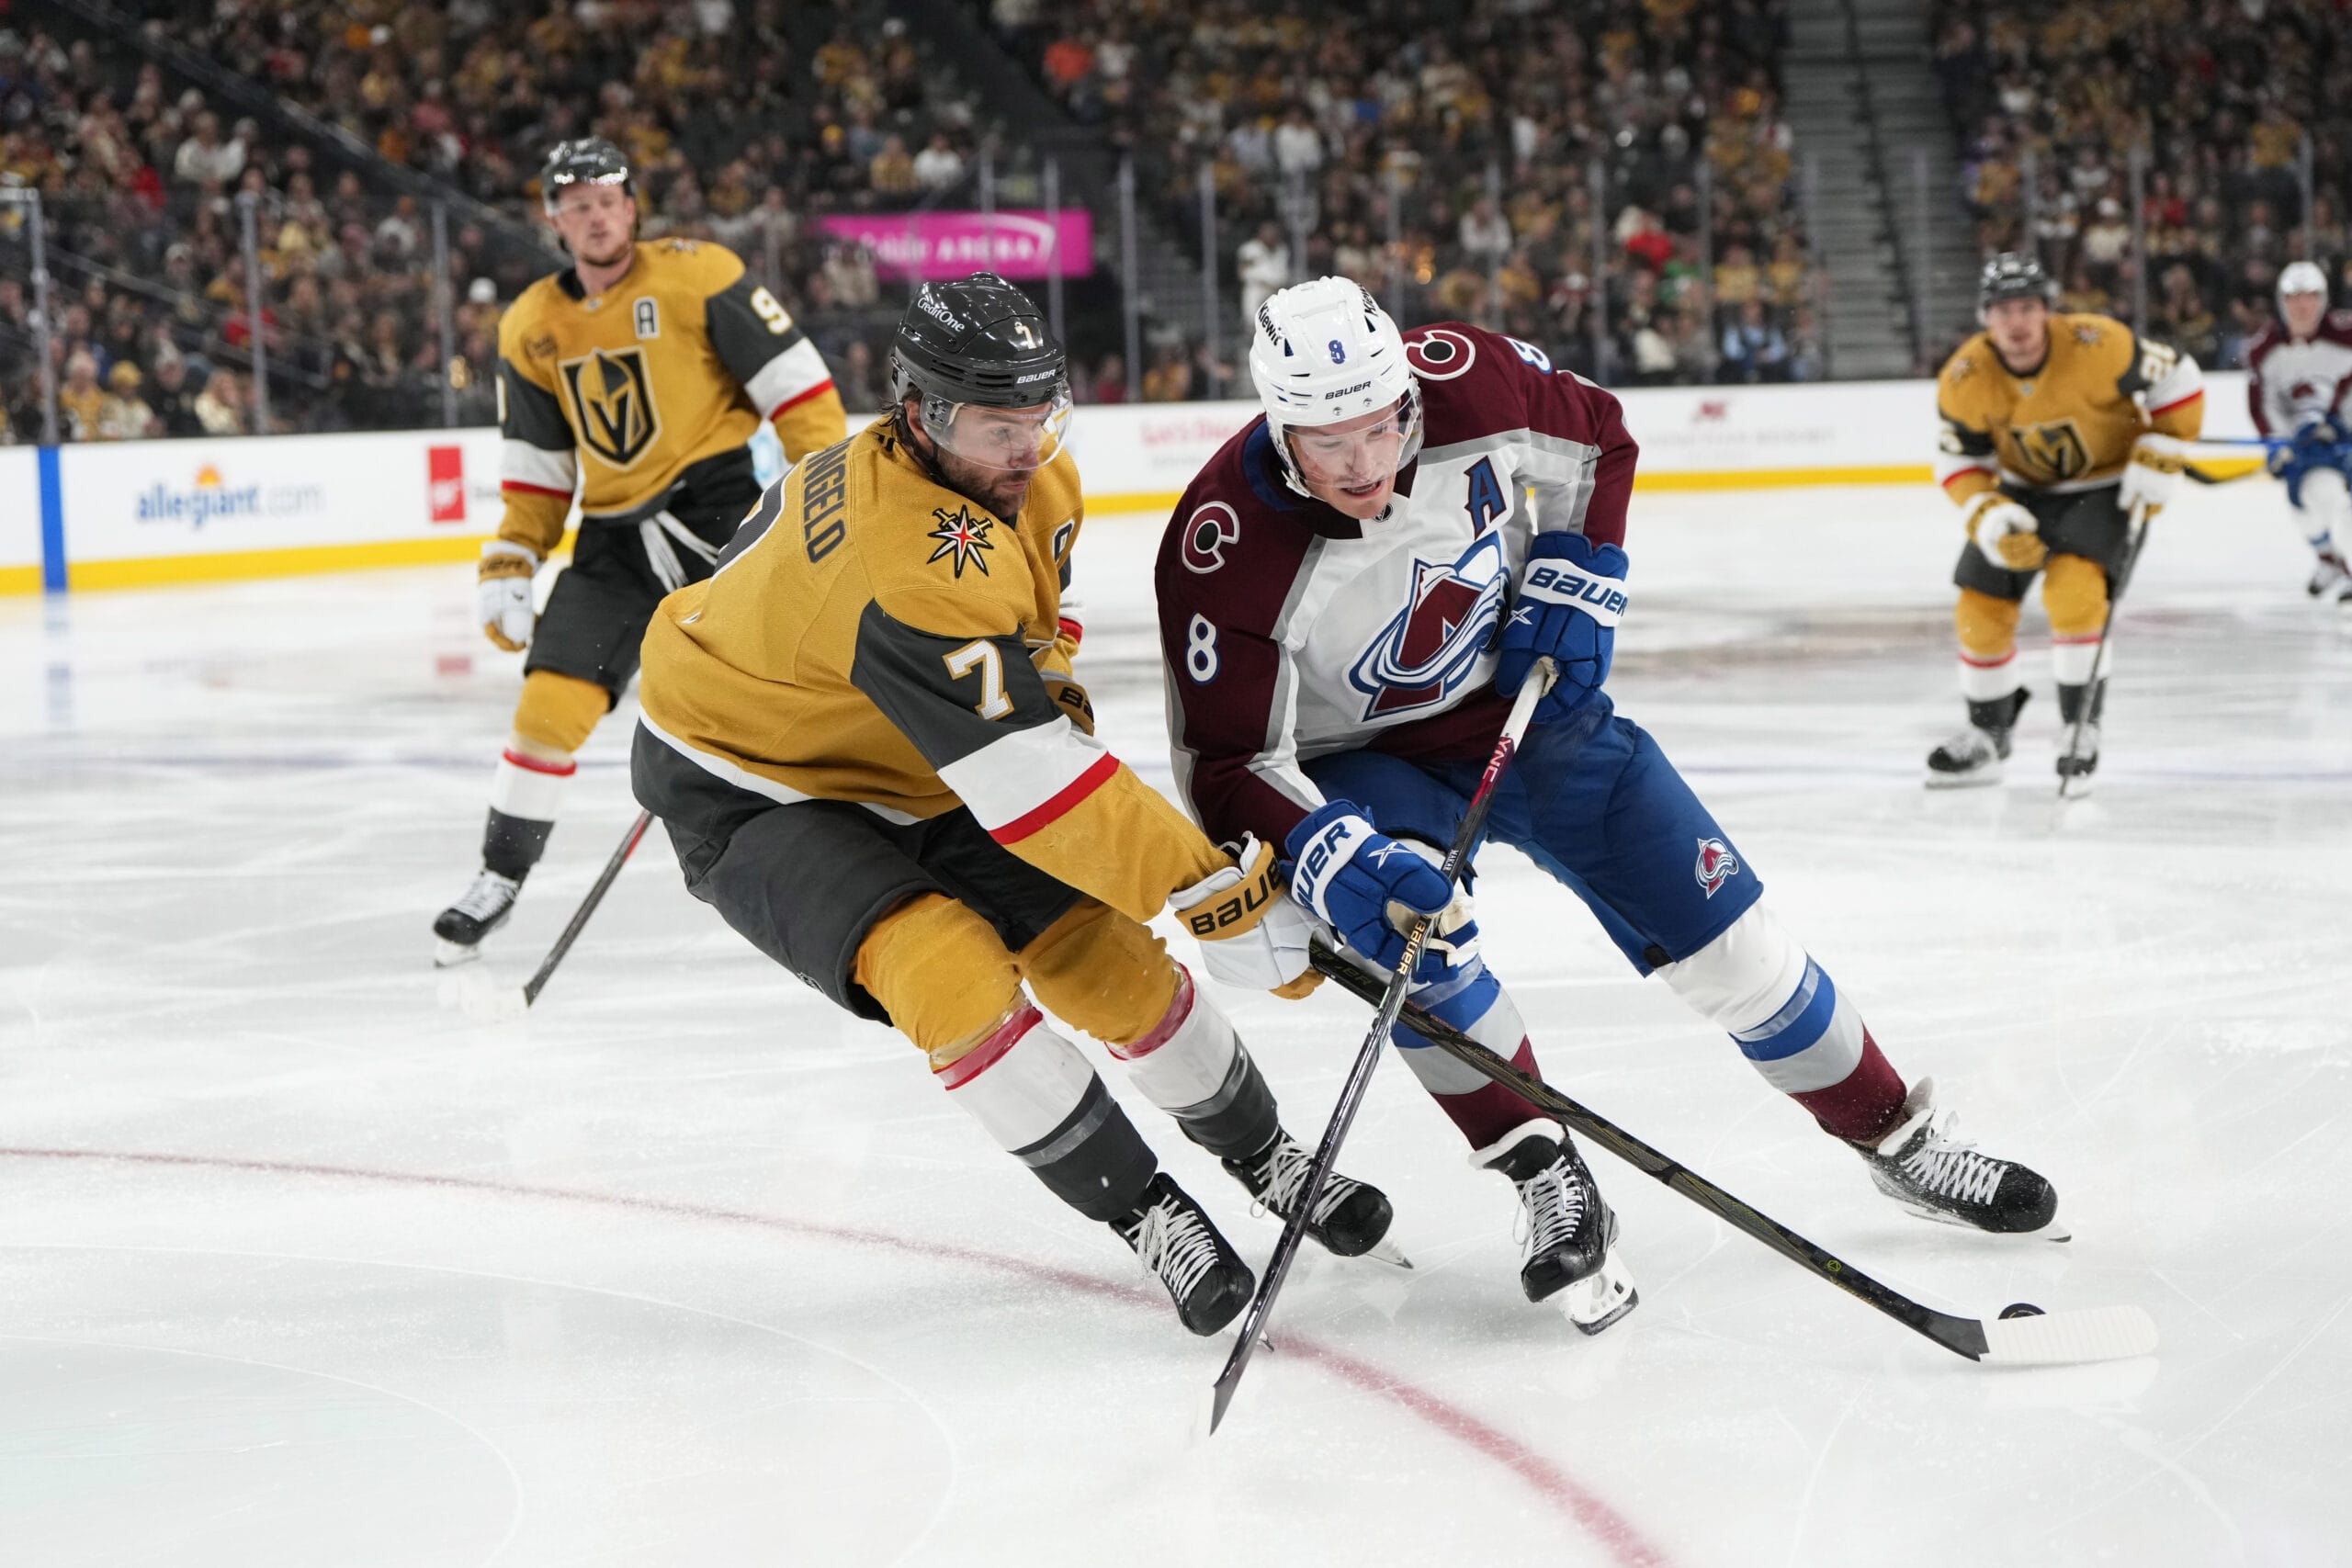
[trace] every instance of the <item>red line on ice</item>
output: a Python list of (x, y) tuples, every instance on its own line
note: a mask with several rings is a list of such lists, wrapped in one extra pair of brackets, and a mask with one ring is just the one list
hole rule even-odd
[[(629, 1209), (696, 1219), (751, 1225), (935, 1258), (944, 1257), (1055, 1284), (1100, 1297), (1157, 1308), (1161, 1299), (1139, 1289), (1016, 1257), (875, 1231), (707, 1205), (570, 1188), (537, 1186), (460, 1176), (207, 1156), (77, 1149), (0, 1147), (0, 1158), (85, 1160), (328, 1178), (438, 1188)], [(1623, 1568), (1668, 1568), (1670, 1560), (1608, 1504), (1533, 1449), (1436, 1394), (1359, 1359), (1285, 1332), (1281, 1345), (1364, 1393), (1385, 1398), (1442, 1433), (1513, 1472), (1603, 1546)]]

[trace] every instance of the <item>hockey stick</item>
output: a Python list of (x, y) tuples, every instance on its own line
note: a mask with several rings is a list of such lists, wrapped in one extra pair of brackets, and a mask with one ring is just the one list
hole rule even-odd
[[(1212, 1435), (1222, 1421), (1261, 1336), (1267, 1317), (1303, 1239), (1307, 1220), (1325, 1186), (1391, 1030), (1403, 1006), (1414, 969), (1434, 924), (1434, 917), (1424, 916), (1411, 924), (1393, 976), (1376, 996), (1376, 1015), (1345, 1081), (1302, 1189), (1240, 1324), (1237, 1342), (1211, 1392), (1207, 1428)], [(1536, 705), (1551, 689), (1558, 671), (1550, 658), (1538, 658), (1523, 682), (1476, 789), (1467, 806), (1439, 871), (1452, 891), (1477, 844), (1501, 778), (1530, 723)]]
[[(1991, 1365), (2045, 1365), (2117, 1359), (2154, 1352), (2156, 1326), (2143, 1308), (2129, 1306), (2044, 1313), (2019, 1303), (1994, 1320), (1981, 1320), (1943, 1313), (1903, 1295), (1773, 1220), (1409, 1001), (1401, 1009), (1405, 1024), (1441, 1049), (1748, 1235), (1886, 1315), (1960, 1355)], [(1314, 967), (1367, 1002), (1385, 999), (1380, 978), (1319, 941), (1311, 949)]]
[[(2149, 523), (2147, 502), (2136, 501), (2131, 508), (2129, 547), (2123, 561), (2109, 585), (2108, 602), (2094, 655), (2094, 661), (2080, 705), (2070, 728), (2065, 758), (2076, 755), (2084, 728), (2096, 709), (2103, 709), (2102, 683), (2115, 615), (2145, 542)], [(2063, 773), (2058, 790), (2061, 801), (2081, 798), (2087, 788), (2088, 773)]]
[(559, 964), (564, 958), (651, 823), (652, 812), (642, 809), (571, 920), (531, 979), (521, 988), (524, 1008), (532, 1006)]

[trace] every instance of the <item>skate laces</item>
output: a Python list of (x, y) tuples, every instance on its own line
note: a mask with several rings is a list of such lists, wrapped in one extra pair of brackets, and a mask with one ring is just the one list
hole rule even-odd
[(1523, 1208), (1514, 1229), (1514, 1237), (1524, 1244), (1528, 1257), (1535, 1257), (1565, 1244), (1575, 1233), (1584, 1213), (1584, 1191), (1581, 1184), (1568, 1181), (1568, 1162), (1563, 1156), (1525, 1180), (1515, 1182)]
[[(1306, 1184), (1314, 1162), (1310, 1154), (1286, 1135), (1279, 1135), (1262, 1163), (1251, 1168), (1254, 1205), (1287, 1220)], [(1329, 1175), (1307, 1217), (1310, 1224), (1327, 1222), (1355, 1184), (1334, 1170)]]
[(1144, 1209), (1139, 1224), (1127, 1237), (1143, 1267), (1161, 1279), (1178, 1302), (1187, 1300), (1193, 1287), (1219, 1261), (1215, 1240), (1201, 1217), (1172, 1194)]
[(1894, 1161), (1928, 1192), (1966, 1202), (1989, 1203), (2007, 1167), (2003, 1162), (1977, 1153), (1973, 1145), (1951, 1136), (1957, 1127), (1953, 1111), (1937, 1111), (1918, 1135), (1915, 1146)]
[(519, 885), (513, 880), (484, 869), (451, 908), (476, 920), (486, 920), (512, 903)]

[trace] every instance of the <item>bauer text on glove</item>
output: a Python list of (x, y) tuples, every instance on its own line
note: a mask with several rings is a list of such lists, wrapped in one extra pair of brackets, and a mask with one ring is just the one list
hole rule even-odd
[[(1328, 803), (1292, 829), (1285, 845), (1294, 859), (1291, 895), (1334, 928), (1351, 949), (1392, 970), (1401, 958), (1406, 939), (1390, 915), (1390, 905), (1400, 906), (1408, 915), (1436, 915), (1449, 907), (1453, 895), (1448, 880), (1408, 844), (1378, 832), (1354, 804), (1343, 800)], [(1416, 966), (1416, 979), (1431, 979), (1444, 971), (1446, 953), (1426, 948)]]
[(1238, 988), (1270, 990), (1289, 999), (1303, 997), (1320, 982), (1320, 974), (1310, 967), (1309, 945), (1316, 928), (1313, 920), (1286, 897), (1273, 849), (1250, 837), (1242, 843), (1236, 863), (1170, 895), (1170, 908), (1201, 943), (1204, 961), (1213, 978)]
[(1550, 657), (1559, 669), (1557, 681), (1534, 709), (1534, 723), (1561, 719), (1583, 705), (1608, 677), (1615, 631), (1628, 605), (1624, 587), (1628, 558), (1617, 545), (1594, 545), (1581, 535), (1552, 531), (1535, 536), (1501, 630), (1496, 688), (1503, 696), (1514, 696), (1538, 658)]

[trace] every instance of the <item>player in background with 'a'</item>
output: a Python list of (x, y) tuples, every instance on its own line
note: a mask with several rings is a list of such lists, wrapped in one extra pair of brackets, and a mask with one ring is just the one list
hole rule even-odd
[[(663, 820), (691, 890), (763, 952), (852, 1014), (893, 1024), (917, 1046), (947, 1097), (1081, 1216), (1108, 1224), (1159, 1280), (1193, 1333), (1216, 1332), (1247, 1303), (1253, 1277), (1205, 1213), (1166, 1172), (1077, 1047), (1039, 1010), (1093, 1036), (1122, 1061), (1130, 1083), (1277, 1215), (1293, 1213), (1311, 1156), (1281, 1128), (1271, 1091), (1230, 1023), (1144, 923), (1170, 907), (1200, 941), (1209, 973), (1230, 984), (1302, 996), (1319, 977), (1306, 964), (1310, 921), (1284, 896), (1271, 844), (1222, 851), (1093, 738), (1091, 707), (1070, 662), (1081, 635), (1068, 590), (1082, 513), (1075, 461), (1060, 445), (1070, 405), (1064, 352), (1030, 300), (999, 276), (924, 286), (901, 320), (890, 359), (893, 411), (773, 484), (709, 579), (665, 598), (648, 630), (632, 774), (638, 799)], [(1306, 1233), (1340, 1256), (1379, 1247), (1392, 1216), (1377, 1190), (1339, 1177), (1319, 1194)]]
[(1954, 353), (1939, 376), (1939, 448), (1935, 477), (1962, 513), (1968, 536), (1954, 571), (1960, 681), (1969, 723), (1927, 759), (1930, 788), (1997, 784), (2028, 694), (2016, 665), (2016, 632), (2023, 599), (2038, 573), (2052, 637), (2052, 662), (2064, 732), (2056, 772), (2080, 790), (2097, 767), (2106, 678), (2090, 689), (2115, 581), (2133, 547), (2129, 513), (2138, 504), (2151, 519), (2173, 498), (2205, 412), (2200, 372), (2194, 359), (2100, 314), (2054, 312), (2055, 286), (2032, 256), (2006, 253), (1986, 263), (1978, 288), (1981, 331)]
[[(749, 442), (763, 421), (773, 423), (788, 463), (844, 435), (845, 415), (823, 360), (778, 300), (724, 246), (684, 240), (638, 242), (636, 193), (627, 158), (609, 141), (594, 138), (558, 144), (540, 174), (544, 210), (572, 256), (572, 265), (529, 287), (503, 315), (498, 338), (503, 518), (480, 565), (480, 614), (488, 637), (503, 650), (529, 649), (512, 730), (494, 771), (479, 872), (468, 890), (434, 921), (439, 964), (465, 962), (509, 915), (525, 878), (542, 855), (575, 767), (573, 757), (634, 674), (648, 618), (663, 593), (702, 578), (759, 494)], [(543, 614), (534, 615), (534, 578), (561, 539), (576, 493), (582, 517), (571, 566), (558, 578)]]
[(2285, 481), (2289, 501), (2316, 562), (2306, 592), (2352, 609), (2352, 569), (2344, 553), (2352, 543), (2352, 495), (2347, 495), (2347, 461), (2352, 459), (2352, 310), (2330, 310), (2326, 276), (2316, 264), (2300, 260), (2282, 269), (2276, 287), (2278, 312), (2248, 350), (2250, 412), (2258, 434), (2289, 444), (2272, 447), (2267, 458), (2270, 473)]
[[(1537, 1070), (1520, 1011), (1481, 957), (1468, 894), (1452, 899), (1434, 864), (1455, 832), (1513, 696), (1539, 657), (1561, 671), (1497, 789), (1488, 829), (1579, 896), (1637, 972), (1656, 976), (1726, 1032), (1762, 1077), (1861, 1156), (1881, 1189), (1919, 1213), (1990, 1231), (2050, 1233), (2057, 1198), (2039, 1174), (1957, 1143), (1927, 1078), (1908, 1087), (1866, 1030), (1855, 1004), (1762, 903), (1759, 877), (1645, 730), (1616, 714), (1605, 687), (1617, 625), (1629, 612), (1625, 518), (1637, 453), (1614, 398), (1521, 342), (1455, 321), (1403, 333), (1355, 282), (1327, 277), (1279, 291), (1259, 310), (1249, 360), (1265, 414), (1227, 443), (1185, 491), (1163, 540), (1156, 577), (1175, 770), (1182, 795), (1211, 836), (1282, 843), (1295, 862), (1291, 890), (1364, 959), (1392, 967), (1409, 912), (1438, 913), (1438, 930), (1411, 981), (1411, 998), (1525, 1070)], [(1616, 1222), (1564, 1128), (1400, 1025), (1394, 1037), (1415, 1074), (1472, 1147), (1472, 1161), (1512, 1181), (1523, 1211), (1522, 1291), (1596, 1333), (1634, 1304), (1629, 1270), (1614, 1257)]]

